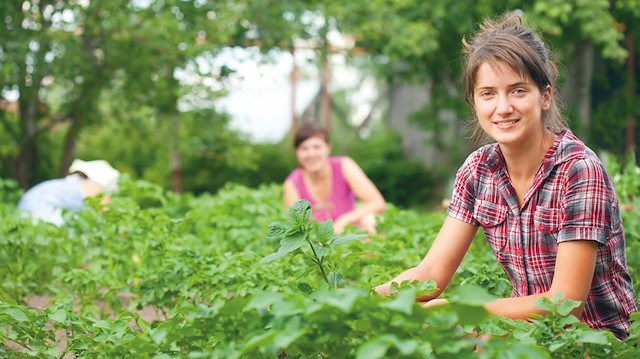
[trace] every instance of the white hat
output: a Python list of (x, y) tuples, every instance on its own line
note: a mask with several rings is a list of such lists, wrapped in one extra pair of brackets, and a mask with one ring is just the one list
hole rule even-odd
[(118, 190), (117, 183), (120, 173), (110, 165), (107, 161), (103, 160), (84, 161), (76, 158), (72, 163), (69, 169), (69, 173), (79, 172), (83, 173), (91, 180), (100, 186), (105, 191), (110, 192)]

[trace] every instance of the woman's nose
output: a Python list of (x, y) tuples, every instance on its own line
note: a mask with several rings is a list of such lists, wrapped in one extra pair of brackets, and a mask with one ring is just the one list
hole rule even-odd
[(513, 108), (510, 100), (508, 96), (504, 95), (499, 95), (497, 98), (497, 105), (496, 112), (499, 114), (508, 114), (512, 112)]

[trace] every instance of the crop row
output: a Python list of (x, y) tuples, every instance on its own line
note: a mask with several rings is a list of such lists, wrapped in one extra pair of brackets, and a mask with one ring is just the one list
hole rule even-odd
[[(512, 289), (480, 232), (445, 295), (451, 304), (426, 310), (413, 302), (415, 297), (432, 288), (434, 283), (404, 284), (396, 296), (385, 298), (371, 293), (371, 288), (417, 262), (423, 257), (444, 219), (444, 211), (430, 214), (390, 207), (378, 229), (380, 234), (365, 240), (357, 237), (332, 249), (332, 255), (340, 259), (340, 291), (331, 290), (302, 247), (270, 261), (262, 260), (279, 249), (279, 241), (266, 235), (270, 223), (283, 219), (280, 186), (266, 185), (256, 189), (231, 184), (214, 195), (176, 195), (148, 182), (123, 180), (120, 191), (104, 209), (95, 199), (81, 214), (66, 213), (66, 225), (34, 224), (16, 214), (15, 204), (18, 192), (10, 181), (0, 181), (0, 297), (0, 357), (17, 358), (26, 354), (46, 358), (90, 357), (95, 358), (231, 358), (235, 357), (270, 358), (364, 358), (397, 357), (421, 358), (488, 357), (633, 357), (639, 354), (640, 327), (623, 343), (609, 333), (592, 331), (568, 314), (573, 303), (556, 298), (538, 303), (553, 313), (530, 323), (489, 316), (480, 305), (494, 296), (508, 296)], [(624, 214), (629, 265), (636, 287), (640, 281), (636, 268), (640, 267), (640, 211), (631, 200)], [(358, 234), (356, 228), (348, 228), (347, 235)]]

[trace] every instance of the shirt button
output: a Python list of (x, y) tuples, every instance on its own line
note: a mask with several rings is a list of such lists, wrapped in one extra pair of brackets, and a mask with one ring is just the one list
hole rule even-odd
[(490, 222), (490, 218), (489, 220), (488, 218), (484, 220), (484, 222), (487, 226)]
[(539, 227), (542, 231), (543, 230), (545, 229), (545, 225), (544, 224), (540, 224)]
[(526, 286), (526, 282), (524, 279), (522, 282), (522, 287), (525, 288), (526, 288), (527, 284)]

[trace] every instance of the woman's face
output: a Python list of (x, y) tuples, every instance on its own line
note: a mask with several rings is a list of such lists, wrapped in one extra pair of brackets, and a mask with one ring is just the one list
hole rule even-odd
[(330, 156), (331, 148), (330, 144), (326, 142), (322, 135), (317, 135), (309, 138), (301, 143), (296, 149), (296, 154), (298, 162), (301, 168), (312, 172), (319, 171), (325, 165), (328, 158)]
[(499, 61), (493, 67), (487, 63), (482, 64), (476, 73), (475, 84), (473, 95), (475, 112), (480, 125), (485, 133), (492, 138), (502, 146), (514, 146), (523, 145), (529, 141), (541, 139), (543, 134), (542, 117), (542, 112), (550, 108), (551, 89), (549, 85), (542, 93), (529, 74), (524, 78), (505, 62)]

